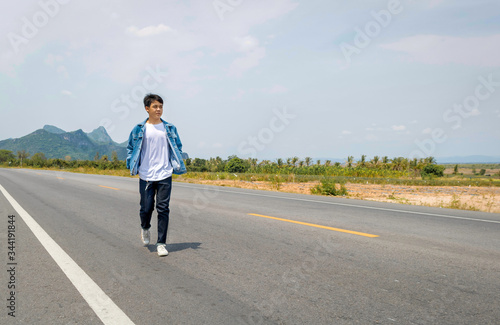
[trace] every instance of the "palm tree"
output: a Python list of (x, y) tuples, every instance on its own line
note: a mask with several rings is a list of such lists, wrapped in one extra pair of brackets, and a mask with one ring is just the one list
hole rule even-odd
[(403, 158), (401, 157), (396, 157), (392, 159), (392, 169), (394, 170), (398, 170), (398, 171), (402, 169), (404, 165), (403, 164)]
[(310, 157), (305, 157), (304, 161), (305, 161), (306, 166), (309, 166), (311, 163), (312, 158)]
[(259, 165), (262, 166), (266, 166), (270, 165), (271, 162), (268, 160), (264, 160), (260, 162)]
[(437, 162), (435, 158), (435, 157), (430, 156), (430, 157), (425, 158), (425, 162), (428, 164), (436, 164)]
[(17, 155), (19, 160), (20, 158), (21, 166), (22, 168), (22, 163), (23, 159), (27, 159), (28, 158), (30, 154), (24, 150), (20, 151), (17, 151)]
[(293, 166), (296, 166), (298, 161), (299, 161), (299, 158), (296, 156), (295, 155), (292, 159), (292, 162)]
[(366, 167), (366, 155), (362, 155), (360, 161), (358, 161), (358, 165), (361, 167)]
[(325, 166), (327, 166), (327, 167), (331, 165), (331, 160), (326, 160), (325, 162)]
[(375, 168), (378, 168), (381, 163), (380, 160), (379, 156), (374, 156), (372, 160), (370, 162), (371, 166)]
[(410, 160), (407, 158), (402, 158), (401, 163), (402, 170), (404, 170), (406, 167), (408, 178), (409, 176), (410, 164)]
[(383, 168), (387, 168), (389, 164), (389, 160), (388, 156), (384, 156), (383, 158), (382, 156), (382, 166)]
[(347, 162), (346, 167), (351, 168), (353, 163), (354, 157), (352, 156), (348, 156), (347, 158)]

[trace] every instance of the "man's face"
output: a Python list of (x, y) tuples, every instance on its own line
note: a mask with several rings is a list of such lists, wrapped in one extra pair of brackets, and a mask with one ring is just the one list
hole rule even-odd
[(149, 115), (149, 118), (153, 120), (157, 120), (157, 119), (161, 118), (163, 111), (163, 104), (157, 101), (153, 101), (150, 106), (145, 108)]

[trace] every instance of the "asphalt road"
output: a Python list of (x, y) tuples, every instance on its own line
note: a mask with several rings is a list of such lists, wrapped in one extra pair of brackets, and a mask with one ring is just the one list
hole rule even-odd
[[(32, 170), (0, 169), (0, 184), (5, 192), (0, 193), (0, 260), (2, 264), (0, 295), (3, 305), (0, 317), (0, 324), (109, 324), (120, 317), (136, 324), (500, 324), (500, 215), (484, 213), (391, 204), (345, 199), (176, 183), (172, 193), (170, 226), (167, 242), (169, 257), (158, 257), (153, 244), (145, 247), (140, 240), (138, 179)], [(15, 225), (15, 248), (8, 249), (8, 226)], [(12, 198), (35, 221), (36, 227), (13, 205)], [(15, 317), (9, 316), (11, 301), (15, 296)], [(156, 238), (156, 214), (153, 218), (153, 243)], [(92, 298), (99, 303), (92, 308)], [(14, 294), (8, 287), (14, 283)]]

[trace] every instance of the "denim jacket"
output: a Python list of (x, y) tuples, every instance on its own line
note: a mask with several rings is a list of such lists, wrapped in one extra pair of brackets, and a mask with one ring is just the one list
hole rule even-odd
[[(131, 132), (128, 140), (126, 166), (130, 171), (131, 175), (137, 175), (140, 163), (143, 138), (147, 119), (141, 123), (136, 125)], [(165, 127), (167, 135), (167, 141), (169, 145), (169, 158), (173, 168), (173, 173), (178, 175), (186, 173), (186, 168), (182, 158), (182, 144), (176, 128), (175, 126), (161, 119)]]

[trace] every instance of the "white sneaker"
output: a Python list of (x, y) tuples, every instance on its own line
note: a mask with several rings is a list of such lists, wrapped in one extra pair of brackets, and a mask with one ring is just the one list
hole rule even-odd
[(148, 245), (150, 242), (150, 230), (148, 229), (142, 229), (141, 231), (141, 235), (142, 241), (144, 244), (144, 245)]
[(160, 245), (162, 244), (158, 245), (157, 246), (157, 250), (158, 256), (167, 256), (168, 254), (168, 252), (166, 248), (166, 245)]

